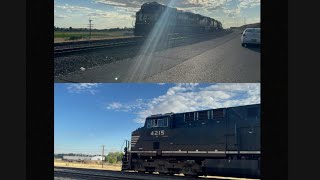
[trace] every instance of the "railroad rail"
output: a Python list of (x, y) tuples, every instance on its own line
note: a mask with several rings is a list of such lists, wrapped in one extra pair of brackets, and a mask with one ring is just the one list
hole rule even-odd
[(71, 176), (76, 177), (78, 178), (79, 176), (87, 179), (87, 178), (91, 177), (92, 178), (98, 179), (96, 178), (101, 179), (120, 179), (118, 178), (108, 176), (96, 175), (89, 174), (79, 173), (64, 172), (54, 171), (54, 174), (56, 178), (57, 174), (67, 176)]
[(81, 51), (92, 50), (104, 48), (117, 47), (121, 46), (125, 46), (137, 44), (143, 41), (141, 40), (137, 40), (135, 41), (129, 41), (125, 42), (111, 43), (102, 44), (94, 45), (84, 46), (68, 48), (55, 49), (54, 51), (54, 55), (65, 53), (77, 52)]
[[(56, 43), (54, 49), (54, 55), (61, 55), (69, 53), (79, 52), (84, 51), (101, 49), (106, 48), (120, 47), (122, 46), (137, 45), (142, 44), (146, 39), (142, 37), (136, 37), (134, 38), (125, 38), (119, 39), (92, 41), (93, 42), (87, 41), (72, 42), (62, 43)], [(214, 36), (221, 33), (222, 32), (217, 32), (219, 33), (192, 34), (194, 35), (186, 34), (177, 34), (168, 36), (167, 44), (167, 48), (168, 47), (176, 46), (177, 44), (184, 43), (189, 40), (193, 41), (194, 40), (199, 40), (203, 38), (205, 38), (209, 36)]]
[(82, 177), (88, 179), (86, 178), (91, 179), (109, 179), (113, 180), (118, 179), (116, 180), (121, 179), (136, 180), (141, 178), (129, 177), (123, 177), (108, 175), (102, 175), (86, 173), (82, 173), (68, 172), (54, 171), (55, 177), (57, 174), (67, 176), (71, 176)]
[(180, 179), (178, 180), (185, 179), (192, 179), (187, 177), (181, 176), (171, 176), (156, 174), (145, 174), (134, 172), (122, 172), (116, 171), (102, 170), (86, 169), (78, 168), (80, 169), (74, 168), (62, 168), (58, 167), (60, 168), (55, 168), (54, 171), (55, 176), (63, 176), (84, 177), (88, 179), (116, 179), (141, 180), (150, 180), (148, 179), (162, 180), (166, 179), (167, 180), (175, 180)]

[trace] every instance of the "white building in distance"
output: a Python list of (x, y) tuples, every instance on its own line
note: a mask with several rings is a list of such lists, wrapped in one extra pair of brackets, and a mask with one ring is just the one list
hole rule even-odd
[(63, 160), (76, 161), (86, 161), (91, 160), (91, 157), (79, 156), (63, 156)]
[(104, 162), (105, 158), (106, 157), (100, 156), (95, 156), (90, 158), (92, 159), (90, 160), (95, 161), (99, 161), (103, 160)]

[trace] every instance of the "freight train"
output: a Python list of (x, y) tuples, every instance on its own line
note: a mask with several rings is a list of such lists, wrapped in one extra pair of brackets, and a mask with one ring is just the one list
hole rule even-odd
[(155, 31), (155, 34), (159, 35), (163, 35), (179, 33), (197, 33), (210, 32), (222, 30), (222, 23), (212, 18), (189, 12), (186, 12), (154, 2), (149, 2), (142, 5), (140, 10), (136, 14), (136, 18), (134, 32), (134, 36), (144, 36), (148, 35), (151, 31)]
[(186, 176), (191, 176), (214, 175), (253, 178), (260, 178), (260, 104), (249, 105), (189, 112), (181, 113), (171, 113), (154, 115), (147, 117), (144, 126), (132, 132), (131, 141), (127, 141), (123, 158), (122, 170), (134, 170), (140, 172), (158, 172), (161, 174), (173, 174), (182, 173)]

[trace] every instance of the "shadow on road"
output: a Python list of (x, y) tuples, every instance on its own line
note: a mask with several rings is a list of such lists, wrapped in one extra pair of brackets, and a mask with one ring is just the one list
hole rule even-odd
[(261, 51), (260, 45), (246, 45), (246, 48), (256, 52), (260, 53)]

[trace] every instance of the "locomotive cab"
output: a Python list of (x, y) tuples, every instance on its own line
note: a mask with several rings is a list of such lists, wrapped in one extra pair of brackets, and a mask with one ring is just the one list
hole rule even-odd
[[(168, 137), (172, 128), (173, 128), (173, 113), (169, 113), (165, 114), (154, 115), (147, 117), (144, 126), (138, 129), (132, 133), (131, 147), (131, 151), (133, 152), (137, 151), (156, 151), (162, 148), (163, 148), (166, 143), (163, 143)], [(153, 152), (152, 156), (153, 155), (156, 155), (155, 152)]]
[(167, 113), (169, 114), (161, 115), (154, 115), (147, 118), (146, 119), (144, 127), (148, 129), (151, 128), (172, 128), (173, 126), (173, 120), (171, 115), (174, 113)]

